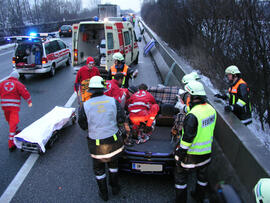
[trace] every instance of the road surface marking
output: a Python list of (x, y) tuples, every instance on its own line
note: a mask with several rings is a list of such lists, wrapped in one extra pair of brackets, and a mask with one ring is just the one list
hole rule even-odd
[[(30, 155), (18, 172), (9, 185), (4, 192), (0, 198), (0, 203), (6, 203), (10, 202), (15, 195), (18, 190), (27, 176), (30, 171), (38, 159), (40, 155), (35, 153), (31, 153)], [(77, 97), (76, 92), (74, 92), (65, 105), (65, 107), (71, 107)]]
[(0, 55), (1, 56), (14, 52), (14, 50), (12, 50), (1, 54)]

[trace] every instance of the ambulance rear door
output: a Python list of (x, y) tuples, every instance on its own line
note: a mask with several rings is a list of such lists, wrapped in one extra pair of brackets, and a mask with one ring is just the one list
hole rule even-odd
[(124, 39), (124, 47), (125, 63), (128, 65), (130, 65), (132, 62), (132, 34), (128, 28), (129, 27), (124, 27), (122, 30), (123, 35)]
[(73, 66), (77, 65), (78, 59), (78, 33), (77, 35), (78, 31), (79, 24), (73, 24), (72, 29), (72, 64)]

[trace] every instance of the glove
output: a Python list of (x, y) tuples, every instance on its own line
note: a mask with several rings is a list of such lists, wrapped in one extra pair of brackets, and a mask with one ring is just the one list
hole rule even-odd
[(227, 96), (225, 95), (219, 94), (215, 94), (214, 96), (221, 99), (226, 100), (227, 98)]
[(180, 147), (176, 148), (175, 155), (174, 157), (177, 162), (183, 162), (185, 158), (185, 156), (182, 156), (184, 155), (180, 152), (180, 148), (178, 148)]
[(175, 108), (179, 109), (181, 111), (182, 109), (183, 111), (186, 105), (179, 101), (175, 104)]
[(233, 111), (234, 109), (232, 105), (228, 105), (224, 107), (224, 110), (227, 112)]
[(145, 126), (144, 131), (144, 133), (150, 133), (152, 129), (151, 125), (149, 128), (149, 126)]

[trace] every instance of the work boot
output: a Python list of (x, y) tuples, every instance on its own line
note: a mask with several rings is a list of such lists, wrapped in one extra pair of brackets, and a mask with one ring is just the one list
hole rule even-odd
[(112, 189), (112, 194), (114, 195), (118, 195), (121, 189), (119, 184), (118, 181), (118, 172), (112, 173), (113, 172), (109, 172), (109, 183)]
[(13, 140), (8, 140), (8, 143), (9, 151), (12, 152), (16, 149), (16, 145), (14, 144)]
[(108, 201), (108, 192), (106, 178), (102, 178), (104, 179), (97, 180), (98, 185), (99, 189), (99, 195), (102, 200), (107, 201)]
[(187, 189), (177, 189), (175, 190), (176, 194), (175, 203), (186, 203), (187, 201)]
[(191, 193), (190, 193), (193, 198), (194, 199), (198, 202), (196, 203), (205, 203), (210, 202), (208, 197), (207, 196), (206, 192), (207, 188), (207, 186), (202, 186), (198, 184), (196, 184), (196, 187), (195, 191), (191, 191)]

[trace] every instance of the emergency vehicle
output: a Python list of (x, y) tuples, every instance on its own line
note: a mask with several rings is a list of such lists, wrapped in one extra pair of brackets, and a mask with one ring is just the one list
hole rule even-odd
[(49, 73), (50, 77), (55, 75), (55, 69), (63, 65), (69, 66), (71, 62), (71, 52), (69, 48), (62, 40), (57, 38), (53, 38), (50, 34), (46, 33), (41, 33), (37, 34), (33, 33), (29, 36), (18, 36), (10, 37), (10, 39), (15, 39), (17, 43), (15, 49), (15, 53), (12, 59), (13, 68), (17, 70), (21, 77), (24, 77), (24, 74), (40, 74)]
[[(73, 24), (72, 47), (73, 53), (72, 60), (72, 64), (75, 71), (78, 71), (80, 67), (84, 64), (88, 56), (92, 56), (99, 61), (96, 61), (96, 65), (108, 71), (114, 63), (114, 61), (112, 57), (114, 53), (118, 52), (122, 53), (125, 58), (125, 63), (130, 66), (132, 63), (137, 64), (139, 55), (138, 41), (132, 25), (130, 22), (106, 21), (99, 22), (93, 21), (89, 21), (85, 22), (81, 22), (78, 24)], [(105, 40), (106, 44), (105, 45), (105, 54), (100, 52), (100, 44)]]

